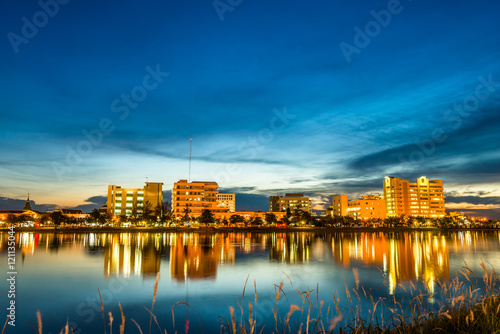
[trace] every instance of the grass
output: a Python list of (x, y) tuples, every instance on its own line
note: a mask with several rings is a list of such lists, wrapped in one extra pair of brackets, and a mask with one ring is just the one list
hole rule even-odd
[[(353, 268), (355, 287), (349, 288), (344, 280), (345, 290), (342, 294), (332, 291), (333, 302), (325, 307), (325, 302), (319, 299), (319, 284), (315, 289), (303, 291), (295, 288), (290, 278), (286, 275), (294, 296), (287, 296), (284, 282), (274, 286), (274, 296), (272, 314), (274, 321), (273, 328), (268, 328), (264, 325), (259, 327), (256, 314), (258, 299), (256, 281), (254, 280), (254, 297), (245, 307), (245, 294), (249, 276), (244, 284), (241, 301), (235, 301), (235, 307), (229, 307), (229, 318), (221, 318), (220, 332), (229, 334), (294, 333), (411, 334), (436, 333), (500, 333), (500, 300), (499, 279), (494, 269), (489, 270), (482, 262), (482, 279), (476, 279), (475, 273), (465, 264), (464, 270), (459, 270), (455, 278), (448, 282), (435, 282), (438, 287), (437, 292), (431, 293), (423, 283), (423, 288), (417, 288), (411, 281), (408, 288), (399, 285), (406, 295), (398, 301), (394, 295), (376, 299), (369, 292), (359, 285), (358, 270)], [(167, 330), (162, 328), (153, 312), (158, 288), (159, 273), (155, 282), (151, 309), (144, 307), (150, 315), (148, 334), (153, 331), (168, 334)], [(112, 334), (114, 318), (109, 311), (107, 318), (101, 298), (101, 310), (103, 321), (103, 332)], [(179, 301), (171, 308), (173, 329), (170, 333), (177, 333), (175, 326), (175, 308), (182, 305), (193, 311), (197, 318), (203, 333), (203, 326), (197, 314), (189, 304)], [(28, 323), (37, 334), (42, 334), (42, 315), (37, 311), (37, 326)], [(125, 334), (125, 316), (119, 303), (121, 317), (120, 334)], [(135, 320), (130, 320), (137, 327), (128, 331), (142, 334), (146, 333)], [(70, 328), (67, 322), (60, 332), (65, 334), (74, 333), (74, 329)], [(0, 334), (5, 333), (7, 321)], [(292, 303), (288, 300), (293, 297), (296, 302)], [(347, 301), (341, 306), (340, 299)], [(436, 299), (435, 303), (428, 302)]]

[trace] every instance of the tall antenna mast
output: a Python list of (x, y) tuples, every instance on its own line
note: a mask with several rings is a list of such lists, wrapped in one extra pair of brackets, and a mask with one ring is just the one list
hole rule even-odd
[(190, 148), (189, 163), (189, 173), (188, 182), (190, 182), (191, 167), (191, 163), (192, 147), (192, 138), (190, 138)]

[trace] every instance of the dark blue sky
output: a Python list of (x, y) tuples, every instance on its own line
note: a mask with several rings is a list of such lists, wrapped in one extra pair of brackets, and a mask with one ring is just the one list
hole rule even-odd
[(0, 135), (0, 208), (9, 208), (29, 192), (38, 205), (73, 207), (100, 202), (110, 184), (139, 188), (147, 180), (163, 182), (167, 191), (176, 180), (188, 177), (189, 138), (193, 138), (192, 180), (217, 180), (222, 190), (241, 194), (238, 208), (266, 210), (267, 195), (299, 190), (311, 196), (318, 208), (327, 204), (331, 195), (347, 192), (351, 198), (380, 191), (384, 175), (413, 179), (421, 175), (445, 181), (447, 208), (500, 216), (500, 37), (499, 2), (405, 0), (399, 1), (209, 1), (133, 1), (107, 2), (68, 0), (42, 2), (5, 0), (0, 22), (1, 41), (0, 46), (0, 117), (3, 126)]

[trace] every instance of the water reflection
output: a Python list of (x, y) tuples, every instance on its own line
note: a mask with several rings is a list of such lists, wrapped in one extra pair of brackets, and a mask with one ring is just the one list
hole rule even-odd
[[(450, 249), (456, 252), (486, 251), (490, 249), (498, 250), (500, 235), (496, 232), (477, 232), (465, 231), (456, 233), (434, 232), (368, 233), (341, 233), (309, 232), (273, 233), (215, 233), (211, 234), (195, 233), (84, 233), (79, 234), (31, 233), (16, 233), (16, 249), (24, 258), (38, 252), (56, 253), (62, 248), (67, 248), (93, 256), (103, 257), (103, 277), (122, 276), (153, 276), (160, 271), (162, 265), (168, 266), (173, 280), (178, 281), (212, 279), (217, 277), (218, 267), (222, 265), (233, 265), (241, 259), (256, 256), (268, 255), (268, 261), (291, 264), (300, 264), (318, 261), (328, 261), (341, 267), (367, 267), (378, 268), (387, 276), (389, 292), (392, 293), (398, 284), (415, 280), (430, 282), (437, 280), (446, 280), (450, 278)], [(0, 236), (0, 251), (6, 251), (7, 234), (3, 232)]]
[(231, 238), (218, 235), (180, 234), (174, 236), (170, 248), (170, 270), (172, 278), (178, 281), (184, 281), (188, 279), (207, 279), (216, 277), (218, 264), (233, 264), (235, 261), (235, 248), (231, 246)]
[[(444, 235), (420, 232), (421, 233), (392, 233), (388, 234), (380, 233), (341, 234), (335, 235), (332, 239), (332, 249), (335, 262), (348, 267), (352, 265), (351, 261), (357, 261), (369, 266), (381, 268), (388, 279), (389, 292), (392, 294), (396, 286), (400, 282), (419, 280), (426, 282), (433, 282), (437, 279), (442, 280), (450, 278), (448, 243)], [(433, 284), (428, 287), (432, 288)]]

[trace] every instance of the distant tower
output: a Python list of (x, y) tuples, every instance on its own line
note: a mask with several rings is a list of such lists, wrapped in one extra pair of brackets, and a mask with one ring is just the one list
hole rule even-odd
[(32, 211), (32, 209), (30, 205), (29, 193), (28, 192), (28, 197), (26, 201), (25, 208), (24, 206), (23, 211)]

